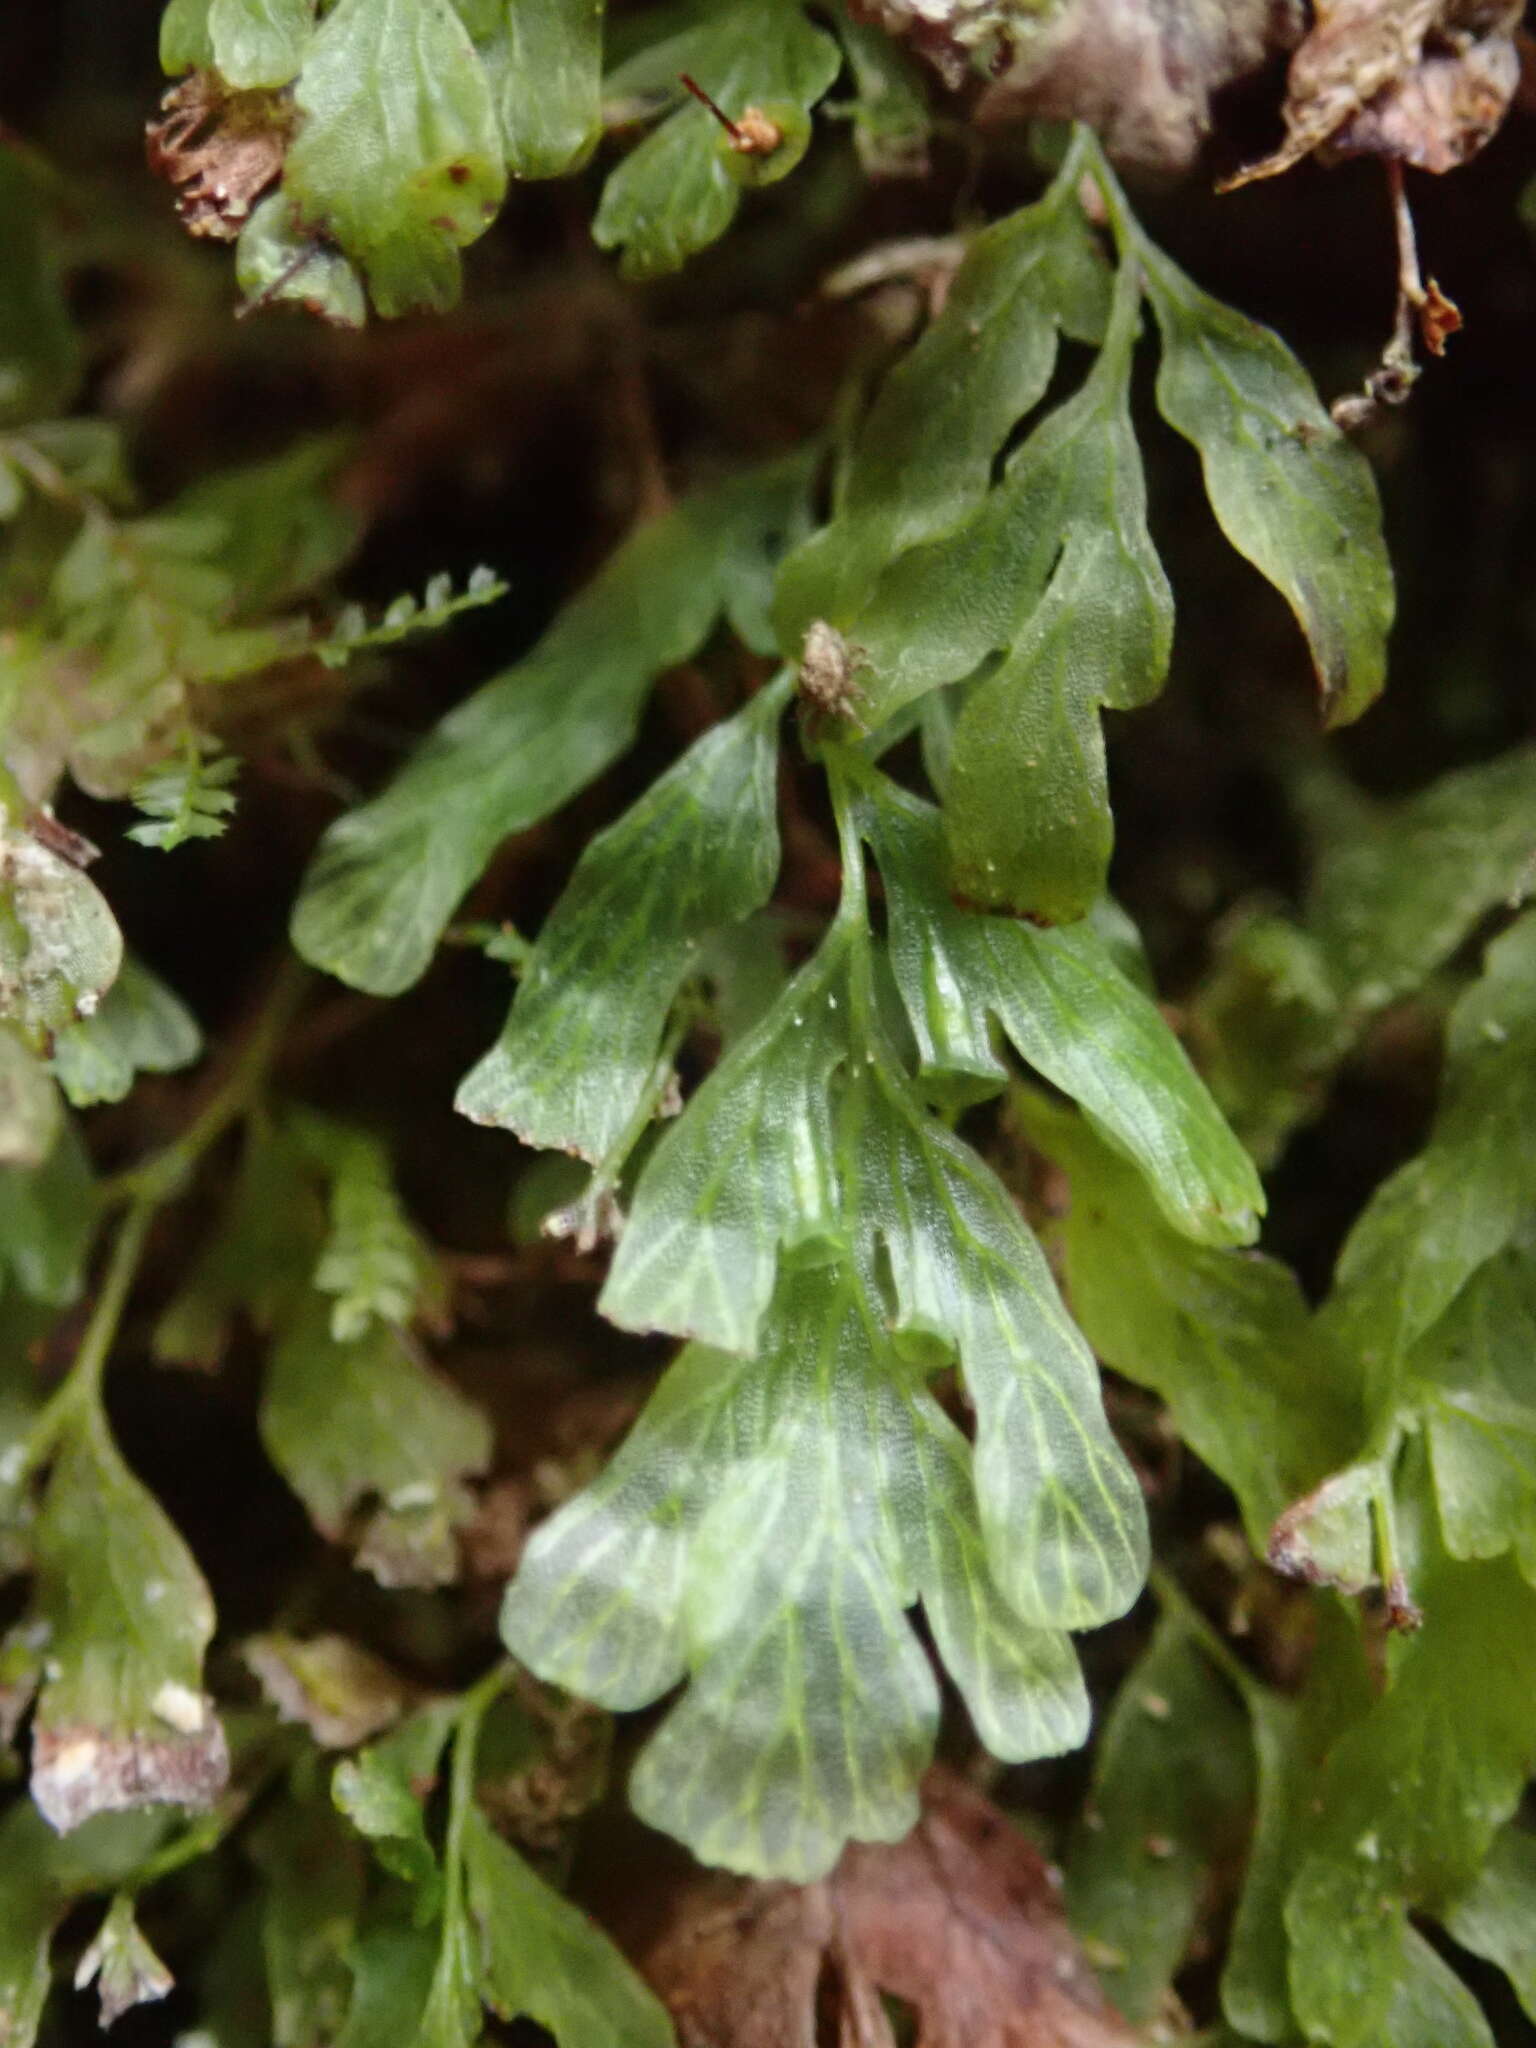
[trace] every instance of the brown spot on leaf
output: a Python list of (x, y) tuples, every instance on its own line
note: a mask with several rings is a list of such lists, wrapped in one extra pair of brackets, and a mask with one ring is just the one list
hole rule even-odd
[(147, 125), (146, 142), (149, 167), (177, 188), (176, 211), (191, 235), (224, 240), (237, 238), (258, 199), (281, 175), (292, 124), (292, 110), (282, 95), (263, 91), (234, 92), (212, 71), (194, 71), (171, 88), (162, 99), (160, 117)]
[(643, 1964), (674, 2016), (683, 2048), (785, 2048), (785, 2044), (826, 2040), (869, 2048), (896, 2048), (889, 2008), (908, 2007), (919, 2048), (1129, 2048), (1139, 2037), (1112, 2011), (1066, 1922), (1050, 1865), (989, 1801), (947, 1771), (936, 1769), (925, 1780), (922, 1819), (902, 1843), (850, 1845), (830, 1879), (804, 1888), (707, 1875), (688, 1884)]

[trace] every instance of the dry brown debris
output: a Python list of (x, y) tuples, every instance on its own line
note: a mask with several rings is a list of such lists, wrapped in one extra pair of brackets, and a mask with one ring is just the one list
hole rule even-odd
[(1158, 172), (1179, 172), (1191, 166), (1211, 130), (1211, 100), (1222, 88), (1256, 71), (1275, 53), (1294, 48), (1305, 28), (1305, 12), (1298, 0), (1074, 0), (1017, 43), (1011, 61), (979, 104), (978, 121), (987, 126), (1028, 118), (1081, 119), (1097, 130), (1110, 156), (1130, 166)]
[(194, 71), (171, 87), (162, 99), (160, 117), (147, 125), (146, 144), (150, 169), (176, 187), (176, 211), (191, 235), (228, 241), (237, 238), (257, 201), (280, 178), (292, 125), (291, 109), (282, 95), (263, 91), (232, 92), (212, 71)]
[(1334, 158), (1371, 153), (1437, 173), (1458, 167), (1483, 147), (1500, 123), (1518, 84), (1521, 70), (1513, 33), (1523, 10), (1518, 0), (1316, 0), (1314, 25), (1291, 61), (1285, 115), (1287, 138), (1276, 152), (1229, 180), (1229, 187), (1282, 172), (1315, 150)]
[(830, 1879), (803, 1888), (703, 1874), (684, 1893), (642, 1965), (675, 2018), (683, 2048), (896, 2048), (887, 2000), (910, 2009), (915, 2048), (1132, 2048), (1139, 2037), (1110, 2009), (1064, 1918), (1054, 1873), (1038, 1850), (987, 1800), (947, 1770), (927, 1776), (920, 1824), (899, 1844), (851, 1844)]

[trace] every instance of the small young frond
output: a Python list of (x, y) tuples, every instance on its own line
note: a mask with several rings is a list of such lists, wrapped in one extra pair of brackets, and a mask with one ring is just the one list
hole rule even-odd
[(411, 594), (402, 594), (389, 605), (378, 622), (370, 626), (361, 606), (351, 605), (342, 611), (328, 636), (316, 644), (314, 651), (327, 668), (341, 668), (355, 653), (392, 646), (416, 633), (439, 630), (462, 614), (500, 600), (509, 587), (484, 564), (471, 572), (463, 591), (455, 595), (449, 575), (441, 573), (430, 580), (419, 603)]
[(236, 779), (240, 764), (201, 735), (190, 735), (180, 755), (150, 772), (134, 785), (130, 797), (144, 817), (126, 831), (134, 842), (170, 852), (190, 839), (222, 837), (238, 802), (230, 786)]

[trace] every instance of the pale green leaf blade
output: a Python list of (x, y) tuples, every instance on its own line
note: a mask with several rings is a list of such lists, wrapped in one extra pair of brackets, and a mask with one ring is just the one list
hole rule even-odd
[(1172, 608), (1158, 606), (1152, 584), (1135, 584), (1125, 576), (1112, 529), (1072, 530), (1042, 601), (1004, 659), (968, 693), (954, 733), (944, 796), (950, 875), (956, 895), (979, 908), (1001, 910), (1049, 927), (1082, 918), (1105, 889), (1114, 836), (1098, 707), (1119, 676), (1149, 695), (1161, 686), (1166, 667)]
[(914, 1396), (915, 1460), (922, 1482), (922, 1516), (911, 1516), (911, 1568), (941, 1660), (964, 1700), (979, 1739), (993, 1757), (1021, 1763), (1079, 1748), (1088, 1735), (1090, 1707), (1075, 1649), (1065, 1631), (1025, 1623), (1004, 1598), (988, 1558), (978, 1513), (969, 1447), (936, 1404)]
[(578, 1908), (555, 1892), (495, 1833), (478, 1809), (471, 1809), (465, 1833), (464, 1862), (469, 1912), (480, 1929), (482, 1952), (481, 1995), (500, 2019), (530, 2018), (551, 2033), (563, 2048), (673, 2048), (675, 2036), (665, 2011), (609, 1941)]
[(1144, 1173), (1157, 1205), (1176, 1229), (1202, 1242), (1225, 1244), (1252, 1238), (1265, 1202), (1257, 1174), (1226, 1126), (1154, 1002), (1126, 976), (1091, 920), (1061, 932), (1039, 932), (1015, 921), (959, 910), (943, 891), (938, 815), (882, 777), (867, 780), (867, 828), (889, 893), (891, 961), (917, 1043), (924, 1074), (947, 1082), (971, 1080), (986, 1093), (1006, 1079), (985, 1032), (986, 1012), (995, 1015), (1023, 1058), (1042, 1076), (1082, 1104), (1103, 1136)]
[(665, 1132), (642, 1173), (599, 1304), (602, 1313), (624, 1328), (664, 1330), (749, 1354), (771, 1297), (781, 1250), (837, 1240), (842, 1230), (827, 1090), (832, 1071), (846, 1059), (846, 962), (850, 933), (837, 927), (755, 1028), (713, 1070), (680, 1119)]
[(358, 1563), (386, 1586), (447, 1584), (459, 1574), (456, 1532), (472, 1511), (466, 1481), (487, 1468), (491, 1447), (491, 1427), (483, 1413), (431, 1370), (407, 1337), (379, 1322), (358, 1338), (339, 1342), (331, 1333), (328, 1305), (318, 1295), (273, 1350), (259, 1418), (263, 1444), (324, 1535), (355, 1544)]
[(168, 0), (160, 15), (159, 54), (163, 71), (173, 75), (190, 69), (211, 67), (213, 60), (213, 48), (208, 22), (211, 0)]
[(344, 2025), (336, 2037), (335, 2048), (401, 2048), (402, 2042), (417, 2043), (439, 1948), (434, 1934), (387, 1920), (362, 1932), (348, 1959), (354, 1977)]
[(332, 1338), (344, 1343), (363, 1336), (377, 1323), (403, 1329), (441, 1304), (441, 1279), (430, 1251), (409, 1220), (396, 1187), (387, 1149), (373, 1134), (311, 1111), (291, 1113), (286, 1126), (306, 1157), (328, 1180), (328, 1230), (314, 1267), (313, 1285), (332, 1300), (330, 1327)]
[(637, 530), (524, 659), (449, 715), (385, 792), (331, 826), (304, 883), (292, 923), (294, 944), (307, 959), (370, 993), (396, 994), (419, 978), (454, 907), (502, 839), (548, 815), (630, 744), (645, 695), (659, 673), (695, 653), (723, 608), (752, 617), (773, 557), (795, 530), (807, 485), (808, 461), (801, 453), (685, 500), (667, 516)]
[(1013, 1613), (1041, 1628), (1095, 1626), (1127, 1610), (1142, 1589), (1147, 1559), (1145, 1509), (1139, 1485), (1105, 1422), (1094, 1361), (1062, 1304), (1043, 1255), (1002, 1185), (974, 1152), (923, 1113), (905, 1085), (877, 1062), (849, 1108), (860, 1124), (849, 1144), (849, 1189), (867, 1231), (879, 1234), (889, 1267), (893, 1331), (918, 1347), (947, 1342), (958, 1360), (976, 1416), (975, 1483), (990, 1570)]
[(1278, 336), (1200, 290), (1161, 252), (1139, 237), (1137, 246), (1163, 341), (1156, 396), (1164, 417), (1198, 449), (1214, 513), (1230, 541), (1285, 597), (1308, 638), (1326, 718), (1334, 725), (1361, 715), (1383, 687), (1394, 597), (1375, 484), (1368, 464), (1323, 408), (1305, 371)]
[[(734, 217), (744, 184), (773, 181), (794, 169), (810, 139), (810, 111), (835, 79), (842, 60), (835, 40), (808, 19), (800, 0), (722, 0), (696, 25), (645, 55), (646, 70), (664, 75), (673, 97), (683, 102), (610, 173), (593, 224), (593, 237), (601, 248), (622, 250), (621, 270), (628, 277), (647, 277), (675, 270), (723, 233)], [(756, 106), (781, 129), (778, 148), (761, 157), (738, 155), (708, 109), (683, 95), (675, 80), (686, 71), (733, 118)], [(618, 97), (626, 90), (622, 71), (610, 77), (607, 90)]]
[(458, 296), (459, 249), (482, 233), (501, 203), (507, 178), (502, 143), (489, 81), (451, 0), (337, 0), (308, 45), (294, 95), (303, 120), (285, 161), (284, 189), (309, 224), (322, 227), (363, 270), (376, 306), (385, 315), (446, 307)]
[(443, 1922), (440, 1943), (428, 1993), (412, 2048), (474, 2048), (482, 2037), (483, 2025), (478, 1987), (478, 1962), (475, 1952), (474, 1932), (463, 1909)]
[(1381, 2048), (1496, 2048), (1495, 2037), (1476, 1996), (1422, 1934), (1410, 1926), (1403, 1933), (1397, 1977), (1379, 2040)]
[(1349, 1456), (1363, 1433), (1364, 1418), (1346, 1365), (1316, 1326), (1296, 1280), (1277, 1260), (1191, 1242), (1171, 1229), (1134, 1173), (1087, 1126), (1031, 1092), (1016, 1097), (1016, 1112), (1030, 1140), (1069, 1171), (1073, 1199), (1062, 1232), (1075, 1317), (1102, 1360), (1166, 1400), (1181, 1438), (1235, 1491), (1250, 1539), (1262, 1553), (1276, 1515)]
[(1511, 1817), (1536, 1758), (1530, 1701), (1536, 1690), (1536, 1596), (1506, 1561), (1465, 1565), (1432, 1554), (1422, 1561), (1413, 1583), (1425, 1624), (1397, 1653), (1388, 1690), (1333, 1749), (1320, 1784), (1304, 1857), (1286, 1903), (1292, 2003), (1307, 2035), (1349, 2048), (1374, 2044), (1397, 1995), (1408, 1911), (1436, 1907), (1467, 1889), (1501, 1825)]
[(1513, 1825), (1500, 1832), (1472, 1884), (1454, 1898), (1440, 1916), (1446, 1930), (1462, 1948), (1503, 1970), (1527, 2015), (1536, 2021), (1536, 1837)]
[(1128, 401), (1140, 295), (1137, 275), (1123, 270), (1105, 343), (1079, 402), (1096, 424), (1080, 441), (1070, 481), (1061, 479), (1066, 517), (1053, 542), (1061, 550), (1037, 606), (1019, 620), (1003, 661), (969, 691), (953, 737), (944, 802), (953, 881), (959, 895), (983, 907), (1002, 908), (1047, 923), (1068, 923), (1084, 915), (1104, 890), (1112, 838), (1099, 707), (1131, 708), (1156, 695), (1165, 677), (1172, 643), (1172, 596), (1147, 529), (1145, 483)]
[(370, 625), (361, 607), (348, 607), (327, 633), (312, 643), (314, 653), (327, 668), (343, 668), (355, 653), (393, 647), (419, 633), (440, 630), (465, 613), (495, 603), (506, 594), (507, 586), (484, 564), (471, 572), (462, 591), (456, 593), (447, 574), (430, 579), (420, 602), (412, 593), (404, 593), (390, 602), (377, 622)]
[(893, 38), (873, 24), (840, 13), (836, 23), (856, 92), (852, 115), (854, 141), (863, 173), (871, 180), (925, 176), (929, 166), (928, 148), (932, 126), (924, 77), (916, 60)]
[(0, 1165), (0, 1297), (11, 1283), (35, 1301), (59, 1308), (77, 1299), (84, 1277), (84, 1264), (98, 1223), (90, 1164), (73, 1123), (66, 1123), (43, 1160), (35, 1166)]
[[(63, 1112), (58, 1089), (45, 1062), (38, 1055), (17, 1021), (0, 1017), (0, 1174), (24, 1173), (41, 1167), (55, 1148), (60, 1133)], [(0, 1193), (0, 1208), (4, 1207), (4, 1196)]]
[(450, 1701), (428, 1705), (390, 1733), (338, 1764), (332, 1779), (332, 1798), (337, 1808), (370, 1843), (381, 1864), (413, 1889), (413, 1915), (417, 1925), (428, 1924), (440, 1908), (442, 1884), (438, 1857), (427, 1832), (424, 1803), (439, 1774), (443, 1749), (451, 1731), (458, 1703)]
[(1331, 1748), (1370, 1708), (1374, 1690), (1355, 1616), (1339, 1602), (1318, 1602), (1312, 1659), (1298, 1696), (1286, 1698), (1251, 1678), (1244, 1684), (1257, 1770), (1257, 1809), (1241, 1894), (1232, 1925), (1221, 1981), (1222, 2008), (1229, 2021), (1245, 2036), (1268, 2043), (1289, 2040), (1297, 2030), (1288, 1985), (1288, 1942), (1284, 1922), (1285, 1896), (1315, 1811), (1321, 1775)]
[(367, 322), (367, 292), (361, 272), (335, 245), (302, 227), (291, 201), (281, 191), (260, 200), (243, 227), (235, 251), (235, 273), (247, 309), (287, 303), (298, 305), (333, 327), (361, 329)]
[(1196, 995), (1189, 1018), (1215, 1092), (1262, 1164), (1276, 1156), (1293, 1127), (1317, 1112), (1328, 1079), (1374, 1017), (1424, 984), (1491, 909), (1519, 906), (1536, 877), (1536, 750), (1522, 748), (1439, 778), (1414, 797), (1388, 805), (1373, 802), (1318, 762), (1297, 778), (1294, 792), (1299, 819), (1311, 848), (1312, 871), (1300, 921), (1262, 913), (1249, 919), (1221, 945), (1216, 969)]
[[(834, 620), (866, 654), (870, 670), (861, 678), (868, 720), (876, 725), (928, 692), (975, 675), (989, 657), (1014, 649), (1024, 636), (1061, 560), (1064, 542), (1078, 532), (1103, 535), (1122, 575), (1127, 630), (1137, 625), (1138, 664), (1123, 682), (1127, 701), (1139, 701), (1160, 683), (1171, 626), (1171, 599), (1142, 523), (1140, 457), (1125, 414), (1125, 387), (1138, 324), (1139, 276), (1123, 270), (1105, 344), (1090, 374), (1073, 394), (1039, 421), (1007, 460), (1000, 479), (958, 524), (891, 561), (847, 619)], [(1145, 663), (1159, 669), (1155, 683)]]
[[(207, 33), (211, 43), (213, 63), (228, 84), (238, 89), (286, 87), (299, 73), (314, 23), (314, 0), (210, 0), (207, 10)], [(162, 62), (167, 56), (163, 31)], [(184, 55), (173, 43), (172, 55)], [(181, 68), (173, 62), (167, 68)]]
[(77, 1108), (123, 1099), (138, 1072), (165, 1073), (181, 1070), (200, 1056), (203, 1039), (194, 1017), (175, 992), (133, 956), (126, 957), (119, 976), (94, 1014), (67, 1027), (55, 1037), (51, 1067), (70, 1102)]
[(1508, 1135), (1529, 1127), (1536, 1114), (1536, 915), (1529, 913), (1488, 948), (1483, 976), (1459, 1001), (1451, 1019), (1441, 1100), (1427, 1147), (1378, 1188), (1343, 1247), (1325, 1316), (1338, 1341), (1362, 1363), (1378, 1401), (1389, 1401), (1408, 1348), (1442, 1315), (1477, 1268), (1503, 1248), (1536, 1208), (1536, 1156)]
[(229, 1769), (224, 1733), (203, 1690), (203, 1655), (215, 1627), (211, 1596), (188, 1550), (156, 1502), (127, 1469), (98, 1410), (90, 1410), (70, 1428), (56, 1457), (35, 1531), (34, 1612), (49, 1627), (48, 1659), (34, 1723), (31, 1784), (34, 1801), (52, 1825), (66, 1833), (97, 1813), (163, 1802), (196, 1808), (210, 1805), (222, 1789)]
[(0, 820), (0, 1019), (11, 1019), (41, 1048), (52, 1033), (93, 1012), (117, 977), (123, 958), (123, 939), (106, 901), (82, 870), (29, 832)]
[(601, 132), (602, 0), (492, 0), (475, 8), (469, 22), (493, 89), (509, 174), (516, 179), (552, 178), (570, 173), (587, 160)]
[(137, 781), (129, 793), (144, 819), (128, 828), (126, 836), (137, 843), (169, 852), (190, 840), (220, 837), (228, 828), (229, 817), (238, 802), (229, 786), (238, 774), (238, 761), (194, 739), (182, 752)]
[(1082, 1737), (1087, 1704), (1066, 1637), (1023, 1624), (1002, 1597), (984, 1548), (966, 1447), (891, 1349), (883, 1318), (845, 1265), (790, 1268), (751, 1363), (693, 1347), (673, 1366), (640, 1424), (599, 1481), (536, 1532), (508, 1598), (503, 1624), (511, 1647), (544, 1675), (617, 1707), (638, 1707), (689, 1675), (691, 1685), (642, 1756), (632, 1787), (637, 1810), (711, 1860), (759, 1874), (808, 1878), (827, 1870), (847, 1838), (892, 1840), (912, 1824), (916, 1782), (930, 1751), (937, 1695), (902, 1612), (919, 1598), (979, 1728), (1002, 1756), (1056, 1754)]
[(906, 1580), (879, 1471), (899, 1460), (900, 1407), (872, 1353), (873, 1327), (843, 1268), (799, 1269), (787, 1280), (750, 1383), (757, 1442), (741, 1443), (736, 1462), (720, 1474), (690, 1540), (683, 1611), (692, 1683), (640, 1755), (630, 1793), (640, 1817), (677, 1835), (703, 1860), (757, 1875), (808, 1881), (831, 1868), (847, 1839), (897, 1840), (917, 1816), (916, 1784), (931, 1752), (938, 1711), (937, 1683), (902, 1612), (917, 1592)]
[(1323, 827), (1322, 854), (1305, 902), (1305, 923), (1321, 950), (1339, 999), (1354, 1013), (1368, 1016), (1415, 989), (1453, 952), (1489, 908), (1518, 905), (1536, 880), (1536, 748), (1518, 748), (1489, 761), (1442, 776), (1417, 795), (1390, 807), (1355, 810), (1345, 829)]
[(1115, 1700), (1100, 1741), (1087, 1808), (1074, 1832), (1066, 1863), (1066, 1905), (1075, 1930), (1104, 1958), (1099, 1968), (1113, 2004), (1135, 2023), (1155, 2016), (1194, 1934), (1211, 1869), (1238, 1851), (1245, 1837), (1252, 1797), (1252, 1753), (1241, 1704), (1180, 1618), (1166, 1614)]
[(1274, 1159), (1294, 1126), (1318, 1112), (1328, 1080), (1373, 1018), (1429, 980), (1491, 909), (1519, 907), (1536, 880), (1536, 750), (1520, 749), (1445, 775), (1403, 802), (1375, 803), (1319, 761), (1295, 778), (1292, 793), (1314, 865), (1300, 922), (1260, 912), (1222, 942), (1217, 967), (1194, 997), (1189, 1019), (1214, 1091), (1262, 1164)]
[(1526, 1245), (1499, 1253), (1476, 1272), (1446, 1313), (1409, 1354), (1405, 1370), (1408, 1396), (1421, 1411), (1441, 1527), (1448, 1552), (1460, 1560), (1488, 1558), (1512, 1549), (1528, 1579), (1536, 1575), (1536, 1409), (1529, 1364), (1536, 1351), (1536, 1257)]
[[(859, 433), (840, 484), (834, 519), (785, 561), (774, 606), (784, 650), (797, 653), (809, 625), (819, 619), (849, 630), (881, 571), (903, 551), (957, 529), (985, 496), (997, 453), (1017, 421), (1030, 411), (1045, 391), (1056, 359), (1058, 328), (1085, 340), (1099, 340), (1108, 309), (1108, 278), (1077, 200), (1076, 181), (1082, 158), (1078, 153), (1043, 200), (979, 232), (951, 284), (942, 312), (883, 381)], [(878, 31), (851, 26), (847, 33), (886, 43)]]
[(742, 1463), (755, 1449), (761, 1426), (760, 1404), (752, 1400), (753, 1363), (692, 1345), (681, 1353), (656, 1387), (633, 1430), (596, 1480), (534, 1530), (504, 1600), (501, 1631), (514, 1654), (543, 1677), (583, 1697), (623, 1712), (647, 1705), (680, 1681), (688, 1666), (682, 1607), (692, 1536), (722, 1473)]
[(775, 806), (776, 728), (788, 690), (788, 677), (698, 741), (619, 822), (590, 842), (534, 947), (501, 1039), (461, 1083), (455, 1107), (475, 1121), (509, 1128), (528, 1145), (566, 1150), (593, 1161), (606, 1157), (640, 1107), (670, 1007), (712, 933), (747, 916), (766, 900), (779, 864)]

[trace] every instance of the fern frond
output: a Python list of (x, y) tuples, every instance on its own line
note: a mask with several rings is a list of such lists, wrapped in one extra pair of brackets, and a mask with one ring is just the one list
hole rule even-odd
[(237, 800), (230, 787), (238, 773), (239, 762), (199, 734), (189, 737), (180, 756), (150, 771), (131, 790), (131, 800), (144, 815), (142, 821), (128, 828), (127, 836), (137, 843), (169, 851), (194, 838), (213, 838), (223, 835)]
[(361, 605), (348, 606), (338, 617), (330, 634), (313, 649), (326, 667), (341, 668), (356, 652), (392, 646), (413, 633), (439, 630), (464, 612), (495, 602), (505, 595), (508, 585), (484, 565), (471, 572), (463, 591), (455, 595), (450, 577), (445, 573), (431, 578), (419, 603), (410, 593), (394, 599), (377, 623), (370, 626)]

